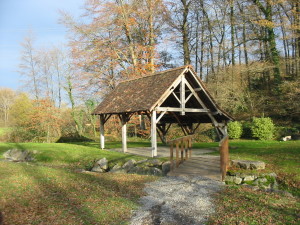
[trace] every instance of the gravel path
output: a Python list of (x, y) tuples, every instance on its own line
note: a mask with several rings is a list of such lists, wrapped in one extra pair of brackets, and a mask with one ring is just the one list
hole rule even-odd
[(185, 177), (182, 176), (178, 177), (164, 177), (154, 182), (146, 184), (145, 191), (147, 195), (141, 198), (140, 201), (141, 206), (138, 210), (134, 211), (131, 221), (131, 225), (188, 225), (197, 225), (204, 224), (210, 214), (211, 215), (214, 211), (214, 207), (212, 201), (212, 195), (222, 188), (222, 183), (202, 177)]

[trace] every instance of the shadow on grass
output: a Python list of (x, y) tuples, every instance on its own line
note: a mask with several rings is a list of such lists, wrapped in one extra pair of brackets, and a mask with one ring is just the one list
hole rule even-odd
[[(22, 164), (23, 169), (25, 174), (26, 174), (33, 178), (39, 185), (39, 189), (46, 195), (44, 199), (48, 202), (46, 207), (53, 206), (58, 206), (60, 211), (63, 208), (64, 213), (66, 213), (77, 221), (81, 221), (85, 224), (103, 224), (108, 222), (100, 221), (97, 217), (94, 212), (90, 209), (83, 203), (83, 199), (94, 198), (101, 198), (101, 202), (100, 200), (99, 203), (107, 201), (106, 196), (102, 196), (101, 193), (92, 190), (97, 186), (101, 187), (102, 190), (108, 190), (103, 192), (109, 192), (108, 198), (126, 198), (130, 200), (138, 198), (136, 191), (129, 188), (125, 186), (121, 183), (114, 181), (112, 177), (108, 176), (95, 176), (87, 174), (76, 174), (76, 177), (69, 179), (76, 179), (71, 181), (76, 183), (78, 179), (82, 180), (86, 183), (86, 187), (74, 185), (71, 183), (69, 188), (73, 191), (73, 193), (59, 186), (57, 182), (51, 180), (51, 178), (47, 179), (47, 175), (38, 167), (34, 168), (34, 170), (30, 169), (26, 165)], [(89, 195), (84, 195), (80, 192), (83, 187), (85, 189), (90, 187)], [(138, 186), (144, 183), (142, 179), (135, 181)], [(122, 214), (119, 219), (119, 225), (122, 219)], [(63, 173), (68, 173), (64, 170), (59, 170)], [(123, 203), (121, 199), (120, 204), (121, 208)], [(101, 194), (96, 197), (94, 196), (97, 194)], [(39, 201), (44, 201), (43, 199), (39, 199)], [(124, 212), (124, 214), (128, 214), (128, 212)], [(62, 176), (57, 174), (56, 176)], [(77, 189), (74, 192), (74, 188)], [(78, 194), (74, 193), (78, 191)]]

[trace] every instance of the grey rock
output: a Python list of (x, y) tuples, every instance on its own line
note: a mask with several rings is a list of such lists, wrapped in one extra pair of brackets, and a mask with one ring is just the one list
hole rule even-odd
[(149, 161), (148, 159), (146, 163), (147, 165), (148, 166), (155, 167), (163, 165), (162, 164), (162, 162), (160, 160), (156, 159), (149, 159)]
[(226, 176), (225, 179), (225, 183), (228, 184), (237, 184), (234, 182), (238, 182), (236, 180), (236, 176)]
[(252, 181), (256, 179), (254, 175), (248, 175), (244, 177), (244, 181)]
[(136, 161), (132, 159), (128, 161), (123, 165), (124, 166), (122, 168), (127, 171), (126, 172), (130, 171), (135, 165), (136, 163)]
[(266, 183), (267, 181), (267, 179), (263, 177), (264, 178), (258, 178), (252, 183), (255, 185), (262, 185)]
[(6, 160), (17, 162), (31, 161), (35, 159), (33, 158), (32, 154), (29, 151), (25, 150), (13, 149), (6, 151), (3, 155)]
[(102, 173), (106, 171), (99, 166), (100, 165), (95, 165), (92, 169), (91, 171), (94, 172)]
[(162, 170), (159, 169), (154, 167), (152, 167), (149, 169), (149, 173), (151, 173), (148, 175), (162, 176), (163, 175)]
[(163, 175), (167, 175), (168, 171), (169, 173), (171, 169), (171, 162), (169, 161), (165, 162), (162, 164), (162, 171)]
[(250, 165), (250, 169), (257, 169), (255, 170), (265, 169), (265, 163), (261, 161), (251, 161)]
[(126, 173), (128, 172), (119, 165), (117, 164), (108, 172), (115, 173)]
[(248, 169), (257, 169), (257, 170), (261, 169), (265, 169), (265, 163), (261, 161), (257, 161), (243, 160), (231, 160), (231, 165), (234, 166), (239, 167), (237, 168)]
[(134, 167), (127, 172), (131, 174), (149, 175), (161, 176), (163, 175), (162, 170), (159, 169), (154, 167), (145, 167), (147, 166), (143, 167), (138, 166)]
[(148, 161), (146, 158), (145, 160), (141, 160), (137, 162), (136, 163), (136, 164), (140, 164), (144, 163)]
[(233, 182), (236, 184), (241, 184), (242, 182), (242, 178), (238, 177), (234, 177)]
[(108, 169), (108, 160), (105, 158), (103, 158), (99, 160), (95, 163), (95, 167), (97, 164), (101, 169), (106, 170)]
[(112, 169), (111, 170), (111, 171), (116, 170), (118, 170), (122, 168), (123, 167), (118, 164), (117, 164), (115, 165), (114, 165)]

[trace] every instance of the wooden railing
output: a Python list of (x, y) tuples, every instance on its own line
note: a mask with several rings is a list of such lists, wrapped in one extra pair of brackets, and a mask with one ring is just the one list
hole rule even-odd
[[(171, 166), (170, 171), (174, 170), (174, 148), (175, 146), (176, 152), (175, 150), (176, 157), (176, 161), (175, 159), (176, 164), (176, 168), (182, 163), (190, 158), (191, 158), (192, 150), (192, 141), (193, 135), (190, 135), (186, 136), (168, 141), (168, 142), (170, 145), (170, 158)], [(180, 153), (180, 158), (179, 155), (179, 151)], [(185, 157), (184, 155), (185, 152)]]
[(222, 179), (222, 181), (224, 181), (229, 164), (229, 140), (228, 135), (227, 135), (223, 137), (223, 139), (219, 142), (220, 158), (220, 164)]

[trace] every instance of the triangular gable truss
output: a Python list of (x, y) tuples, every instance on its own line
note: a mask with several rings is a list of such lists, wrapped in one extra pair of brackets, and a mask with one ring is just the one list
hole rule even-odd
[[(187, 127), (182, 125), (180, 119), (176, 116), (175, 112), (177, 112), (181, 115), (186, 115), (186, 113), (205, 113), (208, 115), (217, 131), (217, 132), (220, 137), (224, 136), (228, 132), (224, 128), (227, 124), (218, 122), (213, 115), (220, 113), (216, 105), (201, 83), (199, 79), (196, 75), (194, 71), (187, 67), (166, 91), (158, 101), (152, 106), (151, 111), (155, 111), (159, 112), (158, 118), (156, 120), (157, 124), (163, 116), (168, 112), (173, 115), (176, 119), (179, 125), (181, 125), (183, 131), (186, 135), (189, 134), (194, 133), (200, 124), (201, 123), (197, 123), (196, 128), (187, 129)], [(211, 111), (203, 101), (198, 94), (199, 91), (203, 91), (204, 93), (215, 107), (216, 111)], [(165, 107), (163, 106), (166, 100), (171, 97), (175, 99), (179, 105), (179, 107)], [(188, 102), (193, 98), (196, 100), (196, 105), (194, 102), (194, 107), (186, 107)], [(188, 72), (193, 80), (194, 88), (186, 78)], [(178, 88), (179, 86), (179, 93), (175, 93)], [(163, 134), (166, 131), (159, 129)]]

